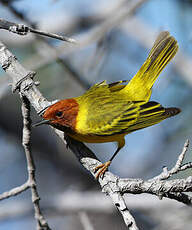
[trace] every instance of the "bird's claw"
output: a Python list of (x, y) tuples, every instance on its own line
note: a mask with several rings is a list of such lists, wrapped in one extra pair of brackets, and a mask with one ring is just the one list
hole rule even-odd
[(96, 173), (97, 172), (96, 178), (97, 180), (100, 176), (104, 176), (104, 174), (107, 170), (111, 163), (111, 161), (108, 161), (104, 163), (99, 165), (99, 166), (96, 167), (94, 172)]

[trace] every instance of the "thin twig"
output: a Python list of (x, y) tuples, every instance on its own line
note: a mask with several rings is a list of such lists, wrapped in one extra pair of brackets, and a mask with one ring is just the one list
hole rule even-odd
[(1, 194), (0, 195), (0, 200), (6, 199), (10, 197), (15, 196), (21, 193), (31, 187), (30, 186), (29, 181), (28, 180), (27, 182), (20, 186), (14, 188)]
[(188, 169), (186, 168), (190, 168), (192, 167), (192, 163), (190, 162), (183, 165), (182, 164), (185, 157), (187, 151), (189, 147), (189, 140), (186, 140), (186, 141), (182, 150), (182, 151), (178, 157), (177, 161), (174, 167), (170, 170), (167, 169), (167, 167), (163, 167), (163, 172), (159, 175), (151, 179), (152, 180), (164, 180), (169, 178), (173, 175), (179, 172)]
[(56, 34), (43, 31), (32, 28), (23, 24), (19, 24), (8, 21), (1, 18), (0, 19), (0, 29), (4, 29), (17, 34), (20, 35), (26, 35), (30, 33), (34, 33), (40, 35), (49, 37), (60, 40), (65, 41), (71, 43), (76, 43), (76, 41), (75, 39), (64, 36), (58, 35)]
[(21, 93), (22, 105), (23, 127), (23, 135), (22, 142), (25, 152), (27, 162), (28, 176), (28, 180), (30, 185), (33, 205), (34, 205), (35, 217), (37, 221), (37, 230), (51, 230), (48, 224), (41, 211), (39, 202), (40, 198), (38, 194), (35, 176), (35, 166), (33, 158), (31, 151), (31, 147), (30, 143), (31, 137), (31, 128), (30, 109), (30, 104), (26, 97), (23, 97)]
[(30, 32), (35, 33), (39, 35), (41, 35), (53, 38), (60, 40), (65, 41), (72, 43), (77, 43), (77, 42), (76, 40), (72, 38), (68, 38), (68, 37), (55, 34), (46, 32), (39, 30), (38, 30), (28, 27)]
[(30, 149), (31, 126), (30, 113), (30, 106), (29, 102), (26, 97), (23, 97), (21, 93), (22, 105), (22, 111), (24, 127), (23, 128), (23, 137), (22, 142), (25, 152), (27, 163), (28, 174), (28, 178), (27, 182), (20, 186), (14, 188), (1, 194), (0, 195), (0, 200), (6, 199), (10, 197), (15, 196), (30, 188), (31, 188), (32, 197), (32, 201), (34, 205), (35, 215), (36, 220), (37, 218), (37, 230), (51, 230), (47, 222), (41, 212), (39, 201), (40, 200), (37, 189), (35, 177), (35, 167), (32, 155)]

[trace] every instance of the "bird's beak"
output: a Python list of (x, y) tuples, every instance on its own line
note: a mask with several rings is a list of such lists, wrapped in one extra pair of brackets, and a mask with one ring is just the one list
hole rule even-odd
[(35, 127), (45, 124), (50, 124), (50, 120), (44, 120), (44, 119), (40, 121), (34, 124), (33, 123), (33, 127)]

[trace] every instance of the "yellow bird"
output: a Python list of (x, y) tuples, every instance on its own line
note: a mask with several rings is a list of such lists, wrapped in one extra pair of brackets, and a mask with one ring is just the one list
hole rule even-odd
[(45, 124), (49, 124), (58, 129), (62, 130), (68, 135), (77, 140), (83, 142), (93, 143), (114, 142), (118, 142), (118, 147), (110, 160), (96, 167), (97, 174), (97, 178), (105, 172), (118, 152), (125, 144), (125, 135), (134, 131), (154, 125), (167, 118), (175, 115), (180, 112), (180, 108), (165, 108), (157, 102), (149, 101), (153, 84), (163, 69), (175, 55), (178, 49), (177, 41), (170, 35), (168, 31), (164, 31), (159, 34), (145, 62), (135, 76), (129, 81), (121, 81), (110, 84), (108, 84), (104, 81), (93, 86), (81, 96), (73, 98), (61, 100), (49, 107), (44, 113), (42, 122), (36, 124), (36, 125)]

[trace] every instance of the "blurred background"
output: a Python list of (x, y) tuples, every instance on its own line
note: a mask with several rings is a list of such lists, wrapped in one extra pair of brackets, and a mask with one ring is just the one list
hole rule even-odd
[[(164, 166), (173, 167), (186, 139), (191, 141), (192, 133), (191, 113), (192, 87), (192, 0), (146, 0), (130, 15), (126, 14), (118, 20), (116, 16), (123, 15), (125, 11), (129, 11), (137, 1), (125, 0), (69, 0), (45, 0), (37, 1), (15, 0), (0, 0), (0, 14), (3, 19), (26, 24), (47, 31), (75, 38), (82, 45), (78, 46), (51, 39), (45, 39), (34, 35), (20, 36), (1, 30), (0, 38), (17, 57), (26, 68), (37, 72), (36, 79), (41, 83), (39, 87), (44, 96), (49, 100), (67, 98), (80, 95), (93, 84), (105, 80), (112, 82), (120, 80), (131, 79), (138, 70), (145, 60), (156, 37), (161, 30), (168, 30), (178, 41), (180, 49), (174, 60), (170, 63), (162, 73), (154, 86), (151, 100), (159, 101), (164, 107), (178, 107), (182, 109), (182, 113), (157, 125), (139, 131), (126, 136), (126, 145), (117, 156), (110, 167), (110, 171), (121, 177), (128, 177), (148, 179), (159, 174)], [(121, 216), (115, 209), (105, 195), (101, 194), (98, 184), (79, 163), (73, 153), (68, 150), (49, 127), (33, 128), (32, 147), (36, 168), (36, 177), (41, 200), (41, 207), (52, 229), (82, 230), (107, 229), (126, 229)], [(26, 162), (24, 153), (21, 145), (22, 131), (21, 103), (17, 94), (12, 94), (9, 77), (0, 69), (0, 105), (1, 109), (0, 124), (0, 193), (22, 184), (27, 178)], [(148, 230), (168, 230), (191, 229), (192, 219), (192, 210), (176, 202), (164, 199), (160, 201), (155, 197), (147, 195), (127, 195), (127, 204), (136, 219), (140, 228)], [(0, 230), (19, 229), (35, 229), (30, 189), (17, 197), (11, 198), (0, 203)], [(110, 158), (116, 147), (115, 143), (106, 144), (88, 144), (102, 162)], [(177, 178), (191, 176), (191, 170), (178, 174)], [(35, 123), (40, 118), (32, 110), (32, 119)], [(188, 152), (186, 161), (191, 161), (191, 151)]]

